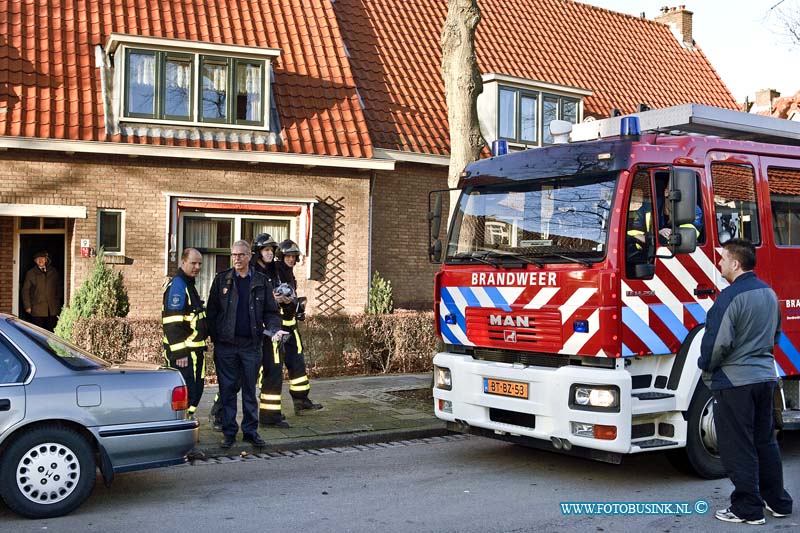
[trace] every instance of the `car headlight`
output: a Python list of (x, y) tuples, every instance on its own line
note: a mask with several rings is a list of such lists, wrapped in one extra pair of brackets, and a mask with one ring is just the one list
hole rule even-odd
[(452, 386), (451, 373), (449, 369), (442, 367), (434, 366), (434, 372), (436, 388), (447, 390), (451, 390)]
[(619, 399), (620, 395), (618, 386), (607, 386), (593, 385), (573, 384), (570, 389), (569, 404), (571, 408), (575, 409), (619, 412), (620, 404)]

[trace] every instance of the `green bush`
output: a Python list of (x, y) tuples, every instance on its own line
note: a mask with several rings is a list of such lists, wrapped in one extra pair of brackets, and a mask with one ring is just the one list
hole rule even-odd
[(90, 274), (73, 297), (69, 305), (65, 306), (60, 314), (55, 333), (65, 339), (71, 341), (78, 341), (73, 334), (73, 329), (78, 318), (104, 318), (123, 317), (127, 316), (129, 309), (129, 302), (127, 292), (124, 286), (122, 274), (103, 262), (103, 251), (101, 247), (95, 260), (93, 268)]
[(367, 314), (374, 315), (391, 314), (393, 311), (393, 294), (391, 282), (382, 278), (377, 270), (372, 277), (371, 284), (369, 291), (368, 300)]

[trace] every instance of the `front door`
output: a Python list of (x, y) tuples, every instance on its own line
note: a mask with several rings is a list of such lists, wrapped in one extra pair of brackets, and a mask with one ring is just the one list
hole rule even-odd
[[(29, 270), (35, 266), (34, 255), (40, 251), (47, 251), (50, 259), (50, 265), (56, 269), (62, 277), (62, 287), (65, 287), (65, 233), (52, 233), (52, 230), (44, 230), (49, 232), (34, 232), (34, 230), (20, 230), (17, 263), (19, 265), (16, 289), (17, 294), (15, 312), (22, 320), (30, 320), (30, 316), (25, 311), (23, 307), (22, 290), (26, 274)], [(65, 220), (63, 219), (51, 219), (55, 220)]]

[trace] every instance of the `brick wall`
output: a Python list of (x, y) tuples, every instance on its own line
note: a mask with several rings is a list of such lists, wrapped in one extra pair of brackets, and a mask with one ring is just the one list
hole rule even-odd
[(13, 217), (0, 217), (0, 312), (9, 312), (12, 310), (13, 266)]
[[(379, 271), (382, 277), (392, 281), (395, 307), (426, 309), (432, 308), (433, 292), (433, 276), (439, 269), (439, 265), (431, 265), (427, 254), (428, 240), (428, 227), (427, 216), (429, 191), (447, 188), (447, 168), (405, 163), (398, 163), (394, 172), (376, 172), (373, 196), (372, 271)], [(445, 194), (441, 235), (446, 234), (447, 224), (448, 202)]]
[[(21, 203), (86, 206), (87, 219), (76, 219), (67, 236), (72, 251), (68, 276), (71, 287), (79, 287), (92, 265), (92, 259), (80, 257), (80, 239), (89, 239), (94, 247), (97, 240), (97, 212), (99, 208), (125, 208), (125, 261), (108, 259), (123, 273), (131, 302), (131, 316), (142, 317), (157, 316), (160, 311), (162, 286), (166, 266), (167, 212), (165, 192), (221, 194), (283, 198), (340, 198), (342, 203), (341, 238), (349, 252), (344, 256), (329, 256), (326, 260), (344, 262), (342, 312), (353, 313), (362, 310), (366, 303), (368, 287), (368, 240), (369, 173), (361, 171), (272, 165), (252, 165), (223, 162), (197, 162), (143, 158), (35, 153), (8, 151), (0, 154), (0, 203)], [(13, 282), (11, 273), (12, 219), (0, 216), (0, 311), (10, 312)], [(309, 312), (314, 312), (316, 286), (326, 279), (305, 280), (305, 265), (296, 266), (300, 293), (309, 297)], [(168, 271), (173, 272), (176, 265), (168, 265)]]

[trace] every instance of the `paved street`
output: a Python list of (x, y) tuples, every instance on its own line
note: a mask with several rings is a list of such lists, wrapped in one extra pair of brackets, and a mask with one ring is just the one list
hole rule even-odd
[[(731, 531), (735, 526), (717, 521), (710, 515), (592, 516), (566, 516), (561, 513), (559, 502), (654, 502), (707, 500), (712, 511), (726, 505), (731, 485), (727, 480), (705, 481), (678, 474), (660, 455), (631, 456), (620, 466), (591, 462), (474, 437), (456, 435), (383, 444), (362, 445), (246, 458), (229, 458), (119, 476), (111, 490), (99, 484), (86, 504), (68, 517), (38, 521), (22, 520), (0, 506), (0, 531), (33, 531), (196, 531), (365, 531), (483, 531), (656, 531), (665, 533), (701, 528), (706, 532)], [(800, 434), (790, 435), (783, 447), (787, 487), (796, 497), (800, 496)], [(788, 519), (768, 518), (767, 529), (800, 529), (800, 511)]]

